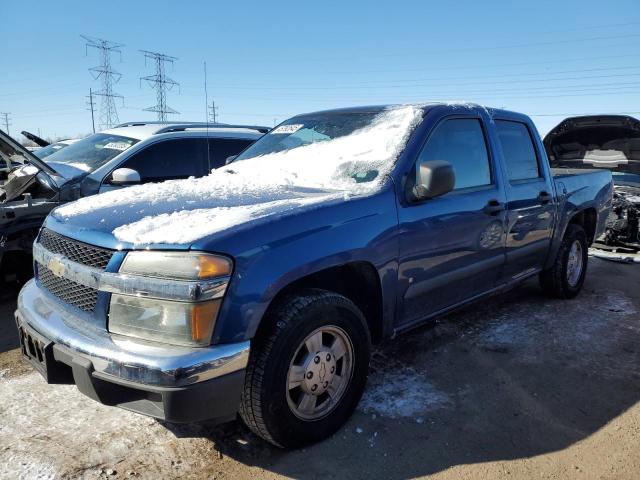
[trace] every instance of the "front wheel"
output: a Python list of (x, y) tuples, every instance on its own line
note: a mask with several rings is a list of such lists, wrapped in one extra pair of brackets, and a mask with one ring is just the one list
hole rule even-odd
[(361, 312), (351, 301), (340, 295), (322, 290), (310, 289), (284, 299), (270, 314), (264, 330), (254, 339), (242, 396), (240, 414), (245, 423), (255, 434), (280, 447), (295, 448), (324, 439), (340, 428), (353, 412), (363, 392), (367, 378), (370, 354), (370, 336), (366, 322)]
[(586, 234), (582, 227), (571, 223), (567, 228), (555, 261), (553, 265), (540, 273), (540, 283), (544, 292), (550, 296), (565, 299), (573, 298), (580, 292), (586, 276), (588, 257), (588, 244)]

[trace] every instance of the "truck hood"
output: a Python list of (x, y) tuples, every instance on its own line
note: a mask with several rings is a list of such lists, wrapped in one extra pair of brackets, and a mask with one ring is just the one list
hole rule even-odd
[(544, 144), (552, 167), (589, 168), (607, 168), (611, 170), (616, 183), (624, 181), (623, 176), (634, 184), (640, 182), (640, 121), (630, 116), (614, 115), (596, 115), (567, 118), (549, 132), (544, 139)]
[(245, 176), (226, 171), (217, 171), (205, 178), (172, 181), (136, 186), (89, 197), (62, 206), (53, 211), (47, 224), (61, 233), (86, 242), (111, 248), (138, 249), (153, 246), (157, 248), (185, 249), (195, 242), (219, 233), (241, 229), (258, 222), (272, 221), (330, 201), (341, 200), (350, 194), (340, 191), (300, 187), (284, 184), (267, 184), (248, 180)]

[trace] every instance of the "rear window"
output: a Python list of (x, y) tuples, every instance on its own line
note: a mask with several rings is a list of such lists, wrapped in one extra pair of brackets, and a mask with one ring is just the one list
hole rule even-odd
[(509, 180), (515, 181), (520, 180), (535, 179), (541, 177), (536, 151), (529, 130), (525, 124), (518, 122), (497, 120), (495, 124), (505, 161)]

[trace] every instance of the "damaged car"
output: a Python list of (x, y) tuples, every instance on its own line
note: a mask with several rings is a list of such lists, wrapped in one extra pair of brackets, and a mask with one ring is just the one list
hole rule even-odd
[(15, 281), (22, 283), (32, 277), (31, 260), (31, 248), (42, 222), (52, 209), (64, 203), (84, 197), (137, 184), (204, 176), (212, 170), (223, 165), (228, 157), (238, 154), (268, 131), (268, 127), (217, 124), (213, 125), (189, 122), (171, 124), (152, 122), (131, 122), (87, 137), (55, 151), (44, 160), (35, 152), (30, 152), (11, 137), (0, 131), (0, 282)]
[(599, 168), (611, 170), (614, 183), (614, 190), (612, 210), (607, 220), (605, 234), (596, 240), (596, 247), (607, 250), (635, 253), (640, 250), (640, 120), (630, 116), (618, 115), (595, 115), (566, 118), (546, 135), (544, 143), (551, 165), (556, 168), (589, 169)]

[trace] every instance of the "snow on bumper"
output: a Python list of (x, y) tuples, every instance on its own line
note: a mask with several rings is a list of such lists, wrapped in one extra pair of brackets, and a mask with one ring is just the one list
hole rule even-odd
[(20, 291), (16, 319), (21, 338), (23, 356), (51, 383), (75, 383), (83, 394), (108, 405), (114, 405), (169, 421), (178, 422), (232, 418), (237, 409), (249, 352), (249, 342), (194, 348), (155, 344), (110, 334), (94, 324), (80, 312), (63, 304), (41, 289), (32, 280)]

